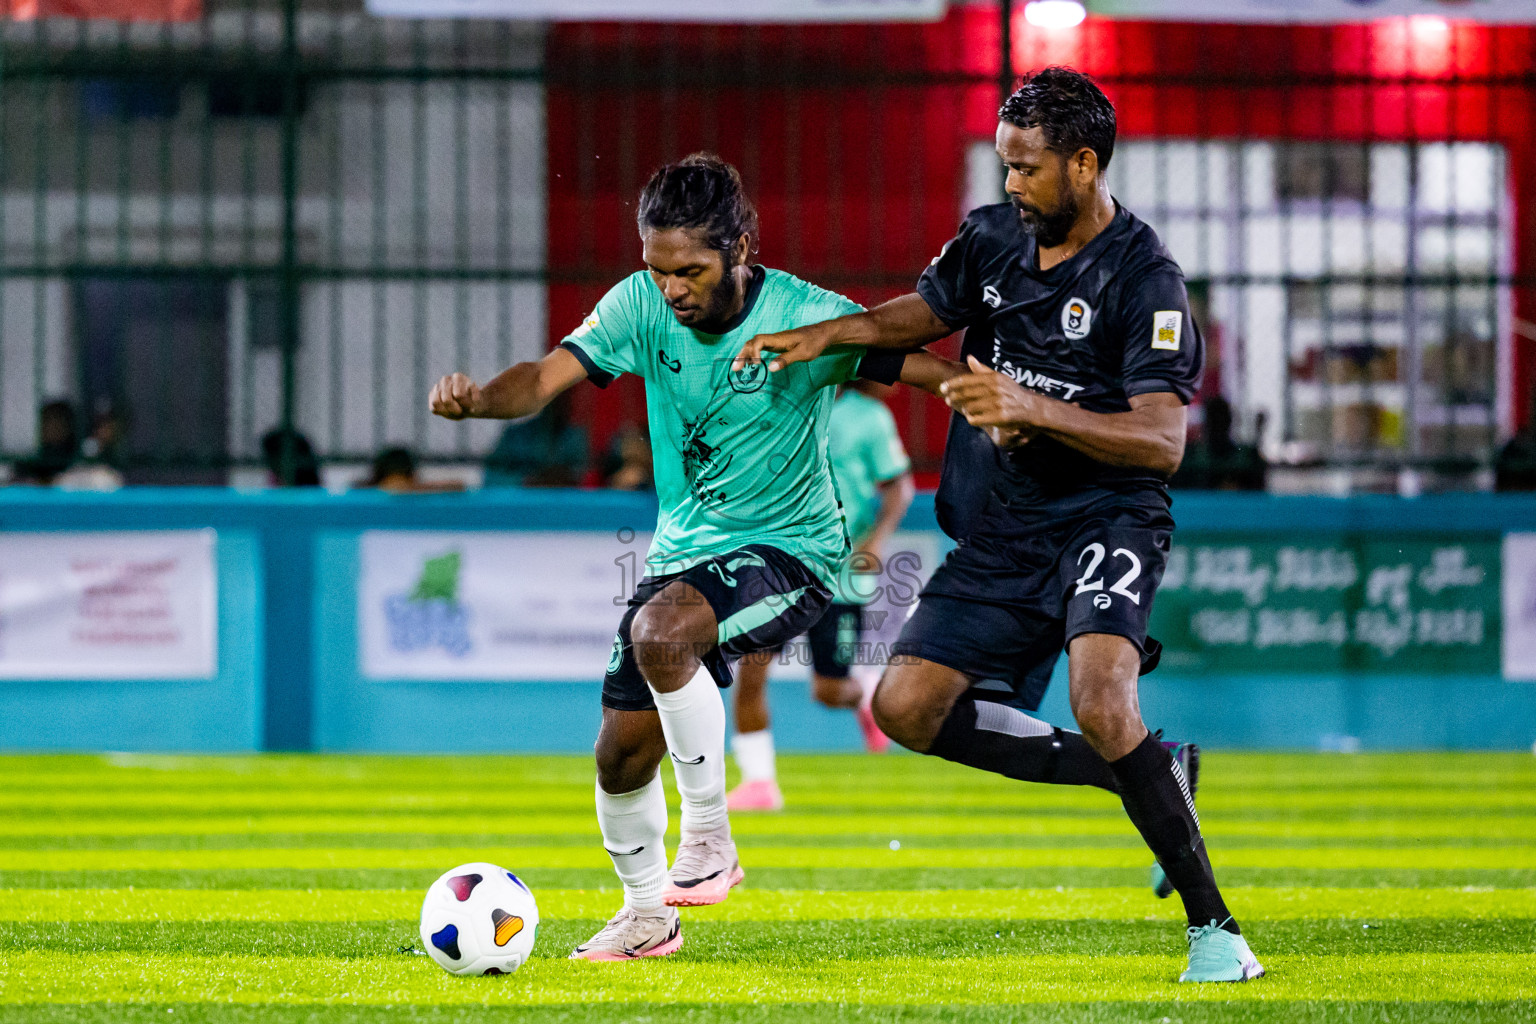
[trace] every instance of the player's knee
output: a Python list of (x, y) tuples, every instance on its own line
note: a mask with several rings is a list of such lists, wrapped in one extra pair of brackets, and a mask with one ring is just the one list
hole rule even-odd
[(636, 615), (631, 626), (631, 642), (636, 660), (644, 668), (666, 668), (677, 667), (690, 660), (693, 650), (690, 624), (687, 617), (677, 606), (651, 603), (644, 606)]
[(844, 692), (845, 679), (815, 674), (813, 678), (813, 697), (820, 704), (828, 708), (837, 709), (845, 707)]
[(1118, 693), (1109, 688), (1096, 688), (1089, 692), (1074, 694), (1072, 701), (1073, 713), (1084, 735), (1095, 748), (1108, 744), (1113, 745), (1119, 735), (1125, 731), (1131, 717), (1139, 718)]
[(921, 689), (903, 684), (899, 677), (887, 672), (876, 689), (871, 704), (871, 711), (876, 723), (887, 736), (909, 749), (925, 751), (933, 739), (942, 720), (942, 715), (937, 715)]

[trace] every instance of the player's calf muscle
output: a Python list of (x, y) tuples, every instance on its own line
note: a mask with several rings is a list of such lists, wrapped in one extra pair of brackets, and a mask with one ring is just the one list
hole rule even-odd
[(667, 748), (656, 711), (626, 712), (604, 707), (601, 727), (595, 749), (599, 785), (606, 793), (619, 794), (632, 792), (646, 785), (654, 777)]
[(1106, 760), (1114, 760), (1133, 749), (1147, 733), (1140, 714), (1137, 690), (1140, 660), (1135, 647), (1126, 638), (1105, 634), (1085, 634), (1073, 639), (1069, 649), (1070, 697), (1073, 712), (1085, 737)]
[(927, 752), (957, 698), (970, 684), (969, 679), (956, 671), (917, 658), (893, 658), (874, 695), (872, 709), (876, 722), (883, 732), (909, 749), (919, 752)]

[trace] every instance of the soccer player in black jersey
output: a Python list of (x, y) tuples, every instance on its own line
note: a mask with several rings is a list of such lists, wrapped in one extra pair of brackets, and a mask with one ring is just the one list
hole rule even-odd
[[(1143, 724), (1137, 696), (1138, 677), (1156, 667), (1161, 646), (1147, 635), (1148, 618), (1174, 529), (1165, 482), (1183, 459), (1186, 413), (1203, 365), (1203, 341), (1191, 318), (1182, 272), (1153, 230), (1112, 199), (1105, 176), (1115, 141), (1115, 109), (1091, 79), (1069, 68), (1047, 68), (1029, 79), (1002, 107), (996, 138), (1010, 202), (976, 209), (921, 277), (915, 292), (863, 313), (749, 341), (738, 361), (768, 360), (772, 371), (843, 344), (913, 350), (964, 328), (964, 362), (940, 388), (953, 411), (937, 503), (940, 524), (958, 543), (923, 591), (874, 698), (875, 719), (886, 733), (909, 748), (1021, 780), (1097, 786), (1116, 793), (1158, 861), (1154, 882), (1179, 891), (1188, 916), (1189, 965), (1183, 981), (1243, 981), (1263, 974), (1214, 882), (1183, 762)], [(1083, 734), (1056, 729), (1024, 712), (1036, 710), (1061, 650), (1068, 653), (1071, 705)], [(1011, 685), (1012, 701), (973, 687), (984, 679)]]

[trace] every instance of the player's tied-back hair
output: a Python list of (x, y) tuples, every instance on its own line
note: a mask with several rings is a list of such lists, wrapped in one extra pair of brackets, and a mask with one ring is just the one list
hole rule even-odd
[(680, 228), (701, 230), (706, 245), (723, 253), (729, 251), (743, 235), (751, 236), (754, 249), (758, 227), (758, 217), (755, 208), (746, 196), (739, 173), (733, 166), (713, 154), (700, 152), (658, 169), (642, 189), (637, 218), (640, 231)]
[(1053, 65), (1035, 73), (1005, 101), (998, 113), (999, 119), (1022, 129), (1040, 128), (1050, 149), (1069, 157), (1083, 148), (1089, 148), (1096, 154), (1100, 171), (1106, 169), (1112, 156), (1116, 135), (1116, 117), (1113, 105), (1089, 76), (1070, 68)]

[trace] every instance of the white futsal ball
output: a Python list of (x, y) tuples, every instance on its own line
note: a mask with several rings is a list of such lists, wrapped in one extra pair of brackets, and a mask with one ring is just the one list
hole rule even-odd
[(490, 863), (467, 863), (445, 873), (429, 887), (421, 910), (420, 935), (426, 951), (442, 968), (456, 975), (490, 975), (511, 973), (523, 965), (534, 947), (539, 919), (536, 901), (527, 886), (511, 872)]

